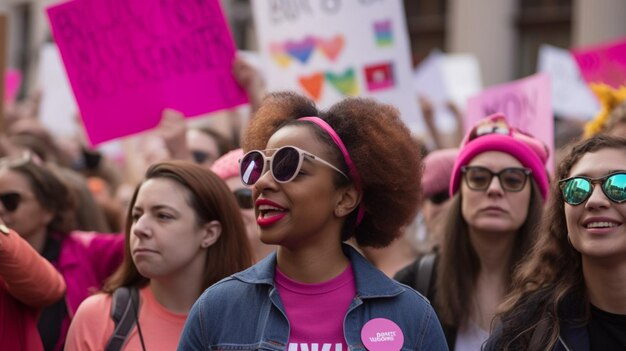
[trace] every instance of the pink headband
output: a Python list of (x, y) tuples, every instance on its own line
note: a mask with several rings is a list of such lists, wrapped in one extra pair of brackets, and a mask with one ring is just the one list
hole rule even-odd
[[(320, 127), (329, 135), (340, 150), (343, 156), (345, 162), (348, 168), (350, 176), (356, 187), (359, 192), (363, 191), (362, 190), (361, 185), (361, 179), (353, 162), (344, 144), (341, 139), (330, 125), (319, 117), (312, 116), (308, 117), (304, 117), (297, 119), (299, 120), (312, 122)], [(359, 207), (356, 222), (356, 227), (360, 224), (364, 216), (364, 210), (363, 206), (359, 205)]]

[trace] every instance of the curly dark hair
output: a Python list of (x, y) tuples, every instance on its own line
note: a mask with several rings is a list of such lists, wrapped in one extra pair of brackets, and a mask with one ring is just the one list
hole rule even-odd
[[(558, 182), (553, 182), (551, 192), (537, 241), (526, 258), (520, 265), (513, 278), (513, 289), (500, 307), (500, 311), (497, 316), (501, 325), (498, 336), (490, 340), (497, 350), (548, 350), (554, 347), (560, 332), (560, 322), (564, 320), (573, 323), (585, 323), (589, 315), (589, 302), (585, 292), (581, 254), (569, 243), (566, 223), (564, 199)], [(608, 148), (626, 150), (626, 139), (599, 135), (576, 144), (559, 165), (555, 179), (565, 179), (573, 167), (585, 154)], [(562, 308), (566, 306), (578, 306), (579, 314), (571, 313), (571, 308)]]
[[(399, 111), (392, 106), (364, 98), (348, 98), (334, 105), (326, 111), (320, 111), (310, 99), (292, 92), (278, 92), (267, 95), (244, 134), (243, 145), (244, 152), (253, 149), (265, 149), (267, 142), (276, 131), (287, 125), (301, 125), (310, 127), (317, 136), (332, 152), (335, 163), (339, 165), (344, 173), (349, 174), (348, 168), (339, 149), (325, 131), (309, 121), (297, 121), (301, 117), (316, 116), (328, 123), (342, 140), (361, 178), (362, 199), (360, 205), (365, 209), (365, 215), (361, 223), (355, 226), (357, 210), (353, 211), (343, 227), (342, 240), (347, 240), (354, 237), (360, 246), (383, 247), (401, 235), (401, 229), (413, 219), (418, 209), (422, 168), (419, 144), (412, 138), (409, 130), (400, 119)], [(337, 174), (335, 181), (337, 186), (342, 186), (345, 179)]]

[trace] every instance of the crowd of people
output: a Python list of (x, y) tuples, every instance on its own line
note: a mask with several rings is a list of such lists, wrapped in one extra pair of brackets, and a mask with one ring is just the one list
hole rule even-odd
[(626, 349), (626, 90), (594, 85), (602, 106), (597, 117), (576, 133), (557, 133), (556, 171), (551, 174), (549, 147), (531, 134), (513, 127), (505, 114), (486, 116), (462, 135), (462, 111), (453, 107), (459, 126), (451, 135), (441, 135), (435, 126), (429, 101), (419, 97), (433, 143), (417, 139), (405, 125), (395, 107), (366, 98), (349, 97), (324, 110), (298, 92), (264, 92), (259, 72), (238, 57), (233, 73), (250, 97), (250, 116), (220, 120), (227, 126), (191, 127), (180, 112), (165, 109), (160, 125), (146, 134), (152, 146), (127, 157), (143, 175), (136, 180), (115, 160), (78, 142), (57, 139), (36, 120), (37, 101), (27, 99), (6, 108), (5, 131), (0, 137), (0, 317), (0, 346), (12, 350), (385, 350), (622, 350)]

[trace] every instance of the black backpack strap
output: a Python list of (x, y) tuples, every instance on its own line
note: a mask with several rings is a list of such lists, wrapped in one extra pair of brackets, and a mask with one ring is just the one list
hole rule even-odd
[(436, 255), (435, 253), (430, 253), (423, 256), (419, 259), (415, 284), (416, 290), (426, 297), (429, 295), (430, 285), (432, 277)]
[(139, 306), (139, 292), (137, 288), (121, 287), (115, 290), (112, 296), (111, 313), (111, 317), (115, 324), (115, 329), (106, 346), (105, 351), (117, 351), (121, 350), (136, 322)]

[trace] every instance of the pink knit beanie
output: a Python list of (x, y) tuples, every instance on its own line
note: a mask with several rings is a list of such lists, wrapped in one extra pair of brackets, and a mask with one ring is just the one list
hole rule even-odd
[(453, 169), (450, 184), (450, 195), (452, 196), (458, 191), (462, 177), (461, 168), (470, 163), (473, 158), (481, 153), (489, 151), (499, 151), (512, 155), (525, 167), (532, 171), (532, 176), (538, 186), (544, 200), (547, 196), (549, 188), (549, 180), (545, 165), (549, 155), (549, 151), (545, 144), (539, 140), (514, 128), (507, 123), (506, 118), (503, 114), (498, 113), (480, 120), (466, 135), (463, 141)]
[(243, 150), (240, 148), (231, 151), (225, 154), (216, 160), (211, 166), (211, 170), (219, 176), (223, 180), (236, 176), (239, 176), (239, 161), (243, 156)]
[(457, 148), (445, 149), (435, 150), (427, 154), (423, 161), (424, 169), (421, 182), (424, 198), (429, 198), (434, 195), (445, 191), (447, 194), (449, 187), (450, 181), (455, 161), (459, 151)]

